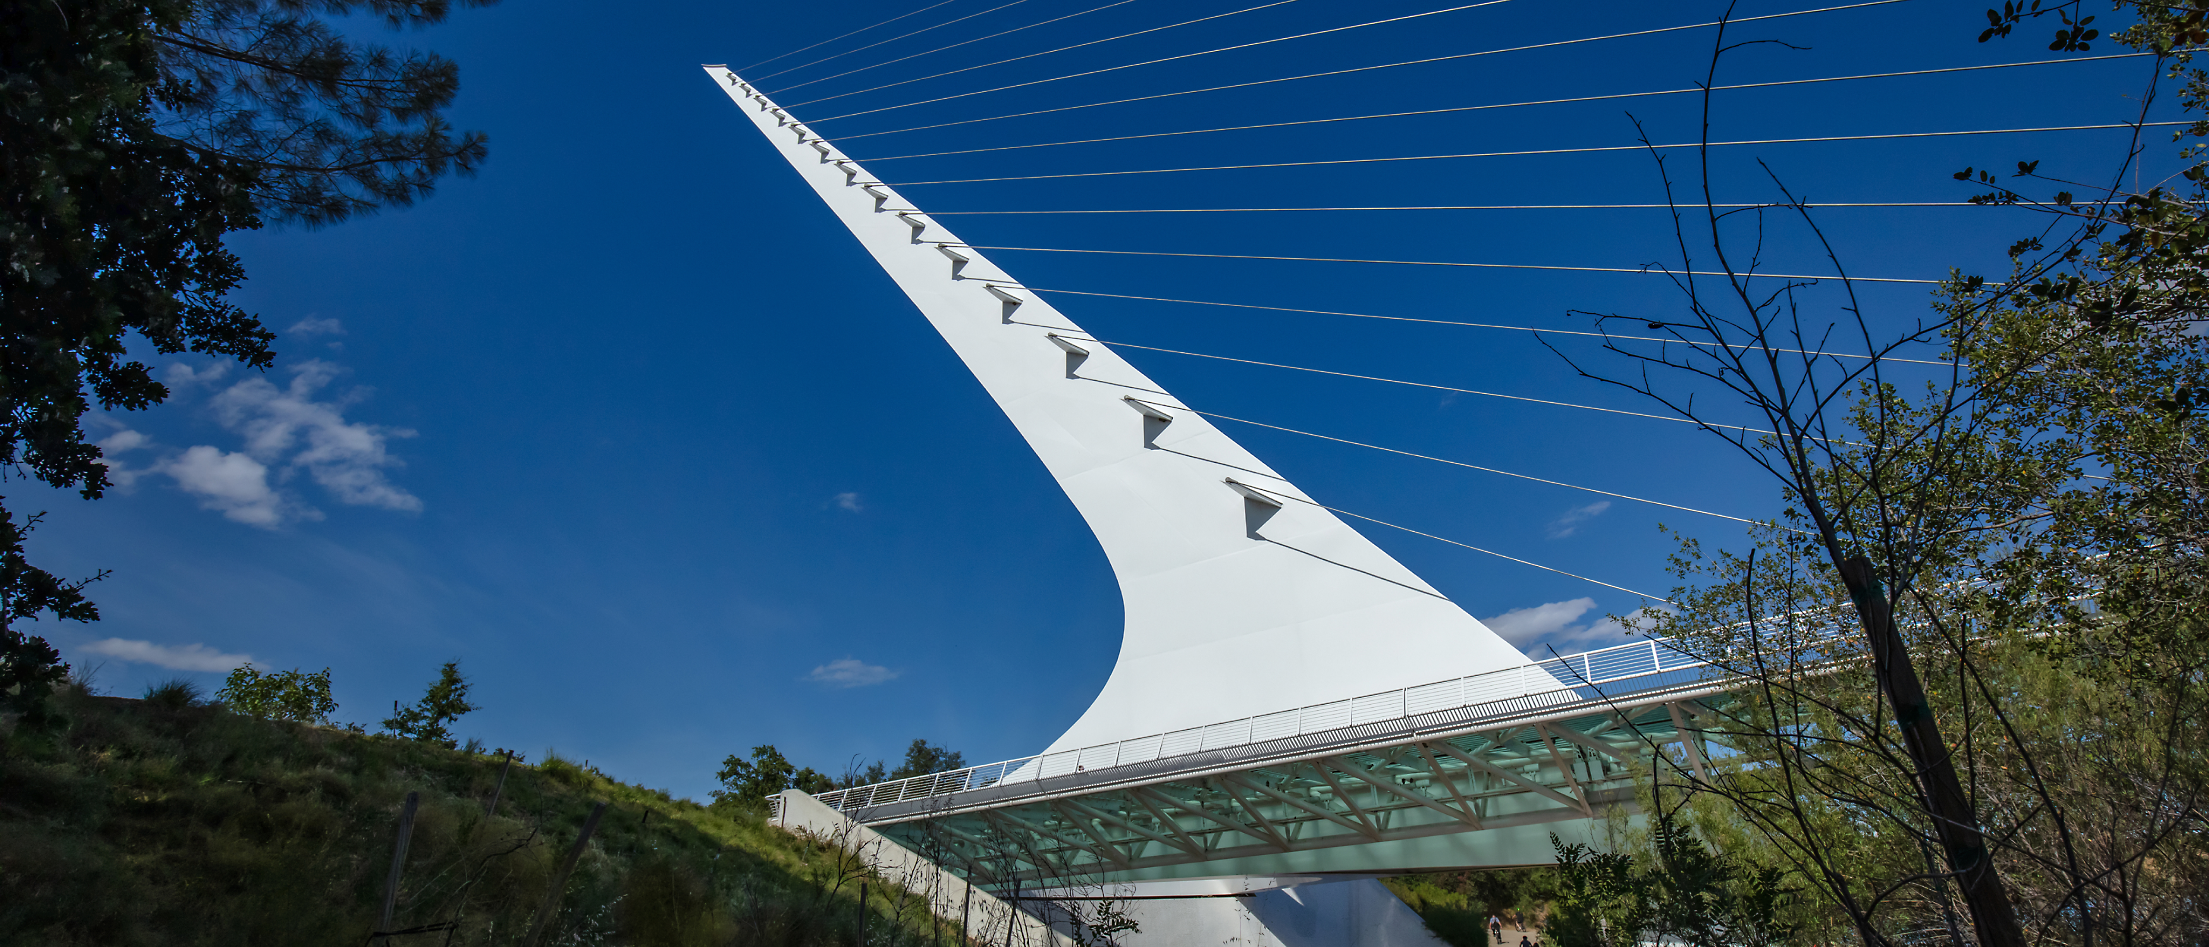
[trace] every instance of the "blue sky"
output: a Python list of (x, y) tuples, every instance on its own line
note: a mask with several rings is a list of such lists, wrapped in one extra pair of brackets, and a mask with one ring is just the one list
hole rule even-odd
[[(457, 123), (491, 133), (492, 157), (480, 178), (449, 181), (423, 205), (320, 231), (270, 230), (235, 239), (252, 279), (235, 297), (283, 333), (279, 366), (265, 375), (190, 359), (169, 364), (176, 397), (158, 410), (96, 419), (130, 485), (95, 503), (18, 484), (10, 500), (50, 514), (32, 549), (58, 572), (114, 571), (94, 589), (104, 622), (39, 628), (116, 694), (181, 672), (212, 686), (240, 655), (269, 668), (333, 668), (342, 719), (373, 723), (459, 658), (482, 706), (459, 730), (535, 756), (551, 745), (630, 779), (702, 796), (722, 755), (765, 742), (826, 771), (928, 738), (980, 762), (1034, 752), (1077, 717), (1111, 669), (1121, 616), (1106, 563), (1069, 503), (950, 352), (697, 66), (749, 64), (921, 5), (511, 2), (387, 41), (435, 48), (463, 64)], [(1673, 96), (887, 161), (874, 158), (1220, 126), (1682, 88), (1706, 71), (1712, 30), (1674, 32), (898, 134), (870, 133), (1111, 99), (1709, 21), (1722, 4), (1510, 3), (855, 117), (850, 112), (1435, 9), (1411, 3), (1302, 0), (1210, 22), (807, 105), (799, 102), (1256, 5), (1134, 2), (792, 90), (790, 85), (1100, 5), (1033, 0), (777, 77), (765, 73), (996, 5), (961, 0), (747, 74), (891, 183), (1149, 168), (1633, 144), (1637, 117), (1655, 142), (1693, 140), (1697, 102)], [(1649, 156), (1626, 152), (908, 187), (904, 192), (974, 244), (1629, 267), (1674, 258), (1663, 214), (1643, 209), (1076, 216), (951, 215), (962, 210), (1642, 203), (1664, 199)], [(1771, 516), (1778, 490), (1709, 437), (1675, 424), (1127, 349), (1126, 356), (1195, 407), (1734, 515)], [(1232, 424), (1229, 431), (1316, 497), (1346, 509), (1640, 590), (1669, 590), (1661, 521), (1715, 544), (1739, 543), (1736, 524)], [(997, 252), (996, 260), (1033, 287), (1576, 329), (1590, 322), (1565, 311), (1676, 312), (1676, 294), (1653, 276)], [(1054, 303), (1103, 339), (1628, 409), (1649, 405), (1581, 378), (1524, 333), (1063, 295)], [(1732, 140), (2118, 123), (2134, 115), (2146, 66), (2123, 60), (1724, 93), (1711, 136)], [(2043, 172), (2103, 179), (2124, 139), (2107, 131), (1728, 147), (1713, 167), (1722, 200), (1771, 199), (1759, 161), (1812, 201), (1953, 201), (1970, 193), (1949, 172), (2040, 158)], [(1920, 1), (1736, 26), (1736, 38), (1787, 40), (1730, 55), (1719, 81), (1754, 82), (2052, 58), (2037, 24), (2006, 43), (1975, 44), (1980, 7)], [(1477, 615), (1528, 642), (1581, 648), (1635, 597), (1378, 527), (1371, 537)], [(1930, 278), (1953, 266), (1999, 274), (2004, 246), (2037, 226), (2014, 209), (1834, 209), (1818, 218), (1855, 274)], [(1925, 314), (1925, 286), (1866, 287), (1870, 319), (1891, 328)], [(1782, 272), (1830, 272), (1800, 228), (1773, 227), (1766, 256)], [(1759, 0), (1737, 16), (1807, 9)]]

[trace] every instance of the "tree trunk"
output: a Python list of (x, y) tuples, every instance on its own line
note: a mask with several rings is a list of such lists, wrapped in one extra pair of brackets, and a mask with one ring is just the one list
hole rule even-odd
[(1975, 813), (1963, 791), (1953, 763), (1898, 629), (1884, 588), (1867, 557), (1857, 556), (1840, 563), (1840, 573), (1855, 603), (1872, 650), (1876, 679), (1892, 704), (1905, 747), (1920, 776), (1922, 793), (1969, 911), (1981, 947), (2025, 947), (2023, 933), (1999, 876), (1994, 869)]

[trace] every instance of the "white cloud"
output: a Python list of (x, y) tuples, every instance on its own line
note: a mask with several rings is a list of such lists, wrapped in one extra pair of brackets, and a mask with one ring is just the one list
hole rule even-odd
[(832, 500), (837, 507), (850, 512), (859, 512), (863, 509), (859, 494), (855, 492), (842, 492), (835, 495)]
[(215, 447), (202, 445), (193, 447), (154, 468), (175, 479), (180, 488), (200, 498), (202, 508), (222, 511), (225, 517), (235, 521), (265, 528), (273, 528), (282, 522), (286, 509), (283, 499), (268, 485), (268, 467), (242, 453), (227, 453)]
[(1548, 525), (1548, 535), (1554, 539), (1569, 537), (1575, 533), (1581, 525), (1606, 511), (1612, 505), (1611, 501), (1603, 500), (1570, 510)]
[(231, 367), (229, 362), (213, 362), (203, 368), (195, 370), (191, 365), (180, 362), (170, 364), (164, 371), (163, 381), (172, 388), (180, 388), (200, 384), (211, 384), (221, 379), (227, 375)]
[(108, 638), (83, 646), (81, 650), (127, 661), (150, 664), (176, 670), (206, 672), (225, 672), (252, 661), (249, 655), (228, 654), (198, 643), (180, 646), (161, 645), (141, 640)]
[(287, 331), (295, 335), (308, 336), (321, 334), (334, 335), (342, 335), (347, 334), (338, 318), (321, 318), (309, 317), (301, 320), (290, 327)]
[(847, 688), (867, 686), (883, 683), (898, 676), (900, 672), (876, 665), (870, 665), (853, 658), (844, 658), (813, 668), (806, 680), (838, 688)]
[(117, 489), (130, 490), (137, 478), (150, 471), (145, 468), (133, 468), (117, 459), (116, 455), (146, 447), (151, 443), (151, 439), (143, 433), (125, 428), (95, 442), (102, 451), (102, 464), (107, 467), (109, 480)]
[(1480, 620), (1508, 642), (1537, 658), (1547, 657), (1551, 647), (1564, 654), (1628, 643), (1636, 637), (1632, 630), (1602, 613), (1583, 625), (1579, 620), (1597, 607), (1594, 598), (1580, 598), (1511, 610), (1501, 615)]
[(283, 464), (283, 475), (303, 469), (342, 503), (413, 512), (423, 509), (420, 499), (387, 480), (384, 470), (402, 463), (385, 449), (388, 438), (413, 436), (414, 431), (346, 421), (342, 414), (352, 398), (318, 402), (314, 396), (341, 372), (337, 366), (311, 359), (298, 365), (290, 385), (281, 389), (262, 377), (246, 378), (218, 394), (212, 401), (218, 419), (225, 427), (246, 437), (245, 454), (267, 465)]

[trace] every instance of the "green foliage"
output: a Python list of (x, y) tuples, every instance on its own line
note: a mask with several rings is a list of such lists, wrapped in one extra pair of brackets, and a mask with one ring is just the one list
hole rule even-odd
[[(399, 54), (355, 41), (334, 21), (366, 11), (395, 29), (443, 22), (451, 0), (77, 0), (0, 0), (0, 459), (0, 464), (94, 500), (111, 484), (100, 448), (86, 441), (81, 419), (91, 410), (143, 410), (164, 402), (170, 393), (128, 350), (132, 333), (147, 351), (222, 356), (261, 370), (274, 364), (273, 332), (225, 297), (245, 276), (240, 260), (223, 245), (229, 233), (259, 228), (264, 217), (320, 224), (420, 198), (446, 173), (473, 174), (487, 153), (481, 133), (452, 134), (443, 116), (458, 90), (457, 67), (432, 53)], [(16, 523), (0, 508), (0, 613), (0, 699), (26, 732), (49, 727), (43, 704), (61, 665), (42, 640), (12, 629), (13, 621), (43, 611), (80, 622), (98, 619), (79, 582), (65, 581), (24, 561)]]
[(234, 669), (216, 695), (217, 700), (234, 711), (262, 719), (304, 723), (326, 724), (338, 706), (331, 693), (331, 671), (327, 668), (315, 674), (306, 674), (296, 669), (265, 674), (248, 664)]
[(101, 577), (69, 583), (27, 563), (23, 547), (25, 537), (38, 523), (44, 514), (33, 514), (18, 525), (11, 512), (0, 506), (0, 711), (16, 716), (18, 733), (41, 734), (59, 723), (47, 704), (55, 685), (68, 678), (69, 666), (60, 661), (60, 654), (43, 638), (20, 630), (16, 625), (46, 613), (63, 620), (94, 621), (99, 617), (95, 606), (83, 595), (82, 588)]
[(381, 722), (385, 730), (406, 738), (451, 749), (458, 745), (447, 726), (461, 716), (480, 708), (465, 699), (470, 685), (459, 671), (457, 660), (442, 665), (439, 679), (431, 684), (423, 697), (412, 706), (396, 707), (393, 716)]
[[(594, 803), (612, 803), (557, 907), (546, 944), (743, 945), (747, 947), (850, 947), (858, 922), (855, 889), (830, 890), (823, 853), (810, 843), (744, 814), (701, 806), (570, 766), (567, 780), (549, 778), (548, 768), (516, 765), (509, 771), (497, 816), (484, 816), (500, 761), (424, 744), (319, 727), (280, 725), (206, 706), (159, 712), (141, 701), (94, 697), (69, 688), (54, 698), (71, 723), (54, 741), (0, 761), (0, 943), (84, 947), (223, 947), (242, 944), (362, 944), (377, 917), (399, 804), (408, 791), (421, 793), (394, 922), (400, 929), (454, 920), (453, 945), (513, 945)], [(872, 905), (869, 943), (934, 943), (937, 931), (901, 897)], [(874, 891), (897, 891), (877, 877)]]
[(177, 711), (201, 706), (205, 703), (203, 691), (196, 682), (184, 678), (171, 678), (167, 680), (148, 685), (141, 698), (150, 705), (171, 711)]
[(1531, 929), (1542, 924), (1557, 893), (1557, 871), (1552, 867), (1414, 874), (1387, 878), (1382, 882), (1419, 915), (1433, 934), (1455, 947), (1487, 947), (1493, 943), (1487, 925), (1489, 917), (1504, 917), (1515, 927)]
[(1549, 942), (1560, 947), (1626, 947), (1648, 942), (1684, 944), (1688, 947), (1759, 947), (1795, 943), (1802, 928), (1786, 918), (1795, 892), (1780, 868), (1757, 865), (1718, 854), (1678, 822), (1661, 814), (1652, 829), (1645, 859), (1630, 853), (1601, 853), (1579, 843), (1568, 845), (1550, 836), (1558, 854), (1556, 907), (1546, 930)]
[[(259, 210), (275, 219), (327, 224), (383, 206), (407, 206), (432, 190), (435, 180), (449, 173), (472, 175), (487, 157), (487, 137), (479, 131), (454, 135), (443, 114), (459, 91), (458, 66), (433, 52), (395, 51), (356, 40), (357, 32), (332, 21), (368, 14), (393, 30), (425, 28), (447, 20), (453, 0), (324, 0), (310, 5), (280, 0), (197, 0), (185, 24), (159, 33), (161, 134), (185, 143), (196, 152), (249, 166), (257, 173), (253, 197)], [(460, 0), (463, 6), (489, 6), (497, 0)]]
[(795, 788), (808, 793), (820, 793), (835, 788), (829, 778), (809, 767), (799, 768), (790, 763), (773, 744), (753, 747), (750, 761), (733, 755), (726, 757), (717, 777), (723, 788), (710, 793), (717, 802), (725, 801), (736, 806), (750, 808), (762, 807), (766, 799), (787, 789)]
[(887, 774), (887, 779), (898, 779), (958, 770), (966, 766), (962, 754), (928, 742), (923, 739), (914, 739), (907, 749), (903, 763)]

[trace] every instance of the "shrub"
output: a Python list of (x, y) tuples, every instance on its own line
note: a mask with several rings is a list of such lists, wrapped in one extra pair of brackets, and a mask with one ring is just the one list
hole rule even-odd
[(233, 670), (216, 694), (217, 700), (237, 712), (262, 719), (325, 724), (338, 705), (331, 695), (331, 671), (327, 668), (317, 674), (306, 674), (296, 669), (265, 674), (248, 664)]
[(383, 721), (382, 725), (387, 731), (416, 741), (453, 749), (458, 745), (447, 726), (460, 716), (480, 708), (465, 700), (470, 684), (457, 669), (458, 661), (450, 661), (442, 666), (439, 679), (430, 685), (422, 698), (412, 706), (395, 709), (394, 716)]
[(185, 678), (173, 678), (148, 686), (142, 699), (151, 704), (173, 710), (197, 706), (203, 702), (203, 692), (197, 684)]

